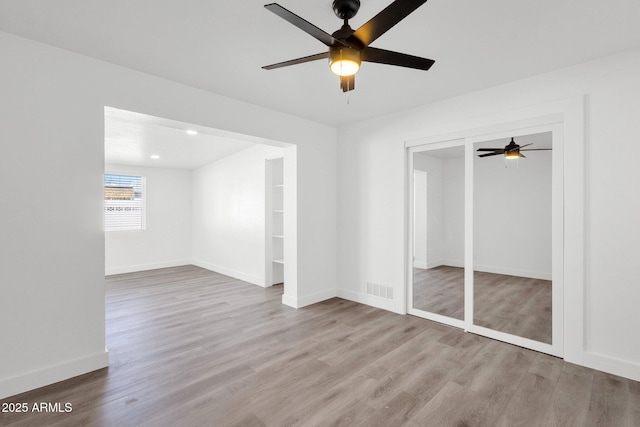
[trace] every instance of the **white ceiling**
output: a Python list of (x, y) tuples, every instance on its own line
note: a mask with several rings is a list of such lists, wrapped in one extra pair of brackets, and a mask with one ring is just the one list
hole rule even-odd
[[(498, 0), (431, 0), (374, 42), (373, 46), (430, 58), (437, 61), (429, 72), (365, 63), (356, 77), (356, 89), (347, 95), (340, 91), (337, 77), (331, 74), (326, 63), (318, 61), (271, 71), (262, 70), (260, 66), (321, 52), (325, 46), (264, 8), (265, 0), (224, 1), (170, 0), (0, 0), (0, 30), (15, 34), (182, 83), (320, 122), (336, 126), (373, 117), (538, 74), (640, 46), (640, 0), (542, 0), (530, 1)], [(338, 29), (341, 23), (331, 11), (331, 0), (278, 0), (280, 4), (330, 33)], [(362, 0), (360, 12), (350, 23), (356, 29), (389, 4), (392, 0)]]
[[(230, 155), (254, 145), (254, 143), (243, 138), (236, 138), (206, 127), (190, 125), (180, 122), (112, 108), (105, 108), (105, 163), (192, 170)], [(187, 134), (187, 130), (198, 131), (196, 135)], [(157, 159), (151, 158), (152, 154), (159, 157)]]

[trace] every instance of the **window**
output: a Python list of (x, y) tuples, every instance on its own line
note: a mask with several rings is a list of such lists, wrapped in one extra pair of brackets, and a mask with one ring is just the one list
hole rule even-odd
[(105, 231), (144, 230), (144, 199), (143, 195), (144, 181), (143, 176), (136, 176), (109, 174), (104, 174), (104, 211)]

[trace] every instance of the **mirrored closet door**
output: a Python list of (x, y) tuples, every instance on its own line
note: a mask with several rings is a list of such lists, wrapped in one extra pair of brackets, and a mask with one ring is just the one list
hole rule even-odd
[(464, 249), (465, 239), (464, 228), (465, 214), (464, 210), (465, 194), (465, 151), (463, 141), (458, 141), (439, 148), (428, 147), (426, 151), (417, 151), (412, 154), (413, 175), (413, 242), (412, 247), (413, 263), (411, 271), (412, 281), (410, 292), (410, 311), (419, 315), (436, 320), (443, 316), (461, 327), (464, 318)]
[(462, 328), (467, 331), (558, 356), (562, 355), (563, 235), (562, 126), (546, 125), (467, 137), (458, 140), (437, 142), (410, 147), (408, 151), (409, 177), (409, 208), (408, 313)]
[(546, 132), (510, 138), (504, 138), (474, 143), (473, 182), (473, 242), (474, 324), (479, 326), (548, 344), (552, 344), (552, 132)]

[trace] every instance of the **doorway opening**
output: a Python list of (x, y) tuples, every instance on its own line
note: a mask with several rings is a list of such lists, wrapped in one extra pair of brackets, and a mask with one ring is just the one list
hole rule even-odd
[[(289, 207), (286, 215), (281, 215), (278, 235), (290, 239), (287, 250), (295, 252), (296, 193), (286, 188), (295, 189), (296, 145), (289, 144), (109, 107), (105, 107), (105, 174), (112, 176), (138, 176), (144, 184), (143, 196), (135, 201), (142, 206), (144, 227), (133, 230), (118, 230), (105, 232), (105, 271), (107, 275), (189, 265), (194, 265), (263, 287), (284, 282), (285, 275), (291, 278), (284, 285), (294, 290), (297, 285), (294, 274), (286, 273), (295, 267), (296, 259), (281, 248), (279, 258), (282, 262), (279, 280), (275, 283), (267, 273), (272, 264), (270, 249), (272, 245), (273, 208), (267, 206), (273, 199), (274, 188), (267, 175), (268, 163), (279, 158), (280, 166), (278, 204)], [(110, 194), (126, 195), (126, 189), (112, 189)], [(126, 180), (121, 180), (121, 187), (126, 187)]]

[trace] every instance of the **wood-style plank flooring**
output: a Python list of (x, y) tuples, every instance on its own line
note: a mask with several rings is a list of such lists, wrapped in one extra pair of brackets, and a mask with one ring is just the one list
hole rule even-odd
[(412, 316), (403, 316), (337, 298), (297, 310), (281, 305), (281, 287), (265, 289), (195, 267), (191, 266), (112, 276), (107, 279), (107, 333), (111, 367), (1, 401), (6, 402), (72, 402), (73, 412), (66, 414), (0, 414), (0, 426), (13, 426), (385, 426), (640, 426), (640, 383), (566, 363), (560, 359), (471, 334)]
[(475, 271), (474, 276), (474, 323), (481, 326), (542, 342), (552, 344), (552, 281)]
[[(474, 276), (474, 323), (481, 326), (546, 343), (552, 343), (552, 290), (551, 281), (475, 271)], [(462, 320), (464, 316), (464, 268), (448, 266), (439, 266), (431, 269), (422, 269), (414, 268), (413, 306), (422, 310)]]
[(464, 268), (459, 268), (444, 265), (428, 269), (413, 268), (413, 307), (422, 310), (461, 320), (464, 320)]

